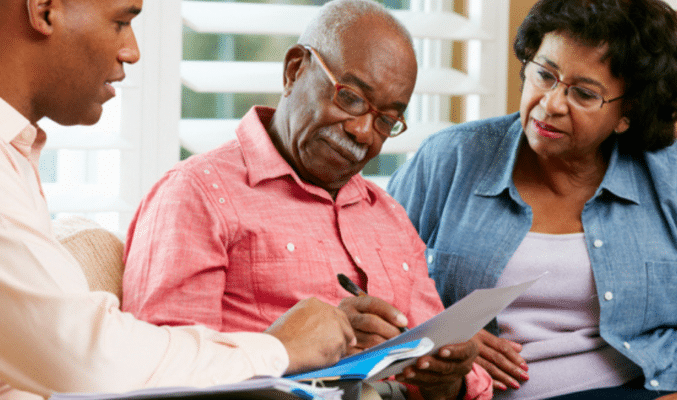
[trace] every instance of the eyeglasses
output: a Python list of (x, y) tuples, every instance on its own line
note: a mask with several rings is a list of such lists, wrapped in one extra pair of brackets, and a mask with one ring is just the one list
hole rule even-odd
[(404, 132), (407, 128), (404, 118), (395, 117), (384, 113), (378, 110), (355, 89), (349, 86), (338, 83), (336, 78), (330, 71), (317, 51), (312, 46), (304, 46), (312, 55), (316, 57), (325, 73), (331, 82), (335, 87), (335, 92), (332, 99), (334, 104), (347, 113), (354, 116), (360, 116), (369, 113), (374, 114), (373, 125), (374, 129), (381, 135), (389, 137), (394, 137)]
[(525, 61), (525, 70), (524, 68), (525, 79), (532, 85), (537, 88), (545, 91), (554, 90), (560, 83), (566, 86), (565, 94), (569, 103), (583, 110), (588, 111), (599, 109), (606, 103), (610, 103), (622, 98), (623, 95), (606, 101), (601, 95), (590, 89), (584, 87), (568, 84), (560, 80), (556, 74), (546, 67), (532, 60)]

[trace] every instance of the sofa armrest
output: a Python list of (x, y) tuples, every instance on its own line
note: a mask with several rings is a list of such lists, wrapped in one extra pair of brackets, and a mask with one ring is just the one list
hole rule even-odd
[(59, 241), (73, 256), (79, 262), (88, 282), (91, 291), (107, 291), (113, 293), (122, 301), (122, 277), (124, 266), (122, 259), (124, 248), (124, 243), (120, 238), (93, 221), (80, 216), (71, 216), (63, 218), (53, 220), (53, 229), (56, 237)]

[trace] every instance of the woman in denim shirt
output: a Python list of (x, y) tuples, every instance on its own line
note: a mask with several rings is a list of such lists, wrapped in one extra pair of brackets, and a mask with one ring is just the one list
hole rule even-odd
[(540, 0), (520, 27), (513, 49), (523, 63), (520, 113), (451, 127), (428, 138), (414, 157), (392, 177), (388, 190), (402, 204), (428, 248), (429, 270), (447, 307), (475, 289), (506, 285), (527, 280), (550, 271), (476, 337), (481, 349), (478, 361), (495, 377), (496, 398), (540, 399), (577, 392), (575, 398), (600, 398), (601, 390), (613, 398), (654, 398), (677, 390), (677, 145), (673, 145), (677, 110), (677, 18), (673, 9), (659, 0)]

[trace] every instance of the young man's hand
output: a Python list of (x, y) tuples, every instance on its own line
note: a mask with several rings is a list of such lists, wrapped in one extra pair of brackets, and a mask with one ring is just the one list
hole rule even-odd
[(356, 343), (355, 335), (344, 312), (315, 298), (309, 298), (299, 302), (274, 322), (265, 332), (274, 336), (280, 340), (286, 348), (290, 363), (285, 373), (289, 374), (322, 367), (336, 363), (347, 351), (348, 347), (354, 347)]

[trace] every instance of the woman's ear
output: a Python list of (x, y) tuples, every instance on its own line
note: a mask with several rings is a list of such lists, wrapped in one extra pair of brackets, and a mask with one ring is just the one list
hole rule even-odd
[(51, 35), (53, 32), (53, 28), (54, 8), (61, 0), (26, 0), (27, 12), (28, 10), (29, 23), (34, 30), (44, 35)]
[(629, 118), (625, 117), (622, 117), (619, 121), (617, 125), (614, 129), (614, 133), (618, 134), (622, 134), (623, 133), (629, 128), (630, 122)]
[(298, 44), (291, 47), (286, 53), (284, 61), (283, 84), (283, 96), (287, 96), (291, 93), (291, 89), (298, 79), (308, 66), (310, 52), (303, 46)]

